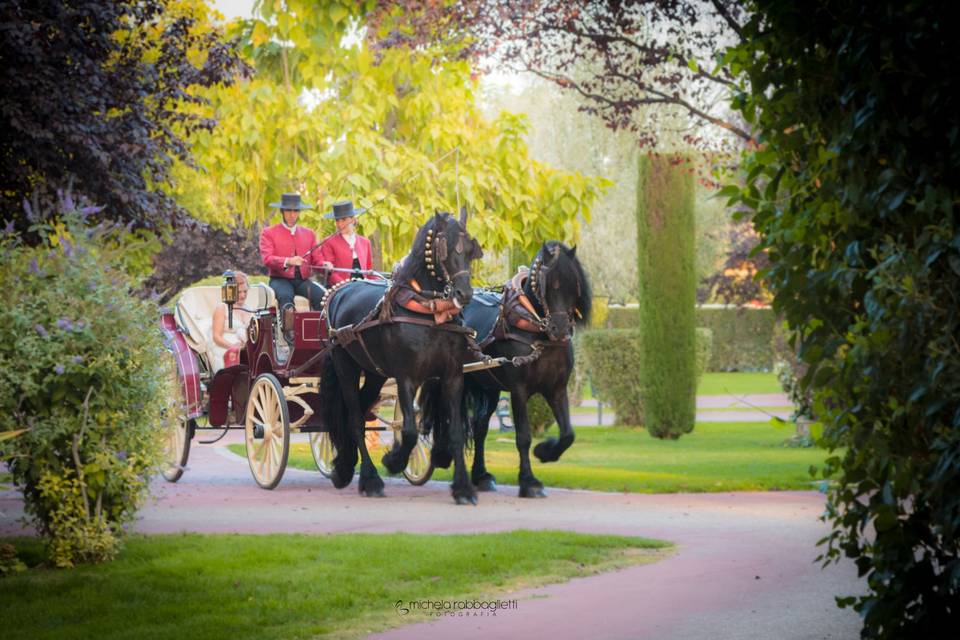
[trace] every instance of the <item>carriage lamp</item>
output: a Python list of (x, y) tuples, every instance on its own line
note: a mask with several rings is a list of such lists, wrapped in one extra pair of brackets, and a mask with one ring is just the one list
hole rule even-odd
[(236, 275), (231, 269), (223, 273), (224, 282), (221, 288), (221, 299), (227, 305), (228, 311), (228, 328), (233, 330), (232, 315), (233, 307), (236, 303), (238, 299), (238, 288)]

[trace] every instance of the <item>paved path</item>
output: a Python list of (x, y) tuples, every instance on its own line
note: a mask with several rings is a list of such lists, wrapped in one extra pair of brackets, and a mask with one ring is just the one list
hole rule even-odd
[[(154, 483), (156, 498), (141, 513), (134, 529), (144, 533), (201, 532), (304, 532), (311, 533), (376, 532), (471, 533), (530, 528), (646, 536), (670, 540), (679, 545), (675, 555), (657, 563), (510, 594), (518, 600), (518, 609), (483, 618), (444, 618), (383, 633), (379, 638), (425, 640), (433, 638), (590, 638), (666, 640), (772, 638), (788, 640), (856, 639), (859, 625), (855, 614), (835, 608), (832, 596), (862, 590), (851, 564), (821, 570), (813, 561), (817, 553), (814, 543), (828, 531), (818, 519), (824, 508), (824, 497), (816, 492), (638, 495), (551, 489), (546, 500), (520, 500), (514, 487), (502, 486), (497, 494), (481, 494), (478, 507), (455, 507), (445, 483), (431, 482), (421, 488), (388, 478), (387, 499), (360, 499), (355, 484), (339, 492), (316, 473), (288, 469), (280, 486), (272, 492), (256, 489), (244, 460), (216, 446), (196, 446), (188, 470), (178, 484)], [(16, 492), (0, 492), (0, 536), (21, 532), (15, 520), (22, 513)], [(394, 601), (382, 605), (393, 612)]]
[[(767, 423), (775, 416), (788, 421), (792, 412), (791, 403), (788, 397), (781, 393), (767, 394), (697, 396), (696, 422), (754, 422)], [(598, 402), (593, 399), (584, 401), (580, 406), (592, 408), (593, 412), (589, 414), (573, 414), (571, 420), (575, 426), (595, 426), (599, 423), (596, 409)], [(616, 418), (611, 405), (604, 404), (602, 411), (602, 426), (610, 426), (616, 423)], [(498, 424), (492, 421), (492, 425)]]

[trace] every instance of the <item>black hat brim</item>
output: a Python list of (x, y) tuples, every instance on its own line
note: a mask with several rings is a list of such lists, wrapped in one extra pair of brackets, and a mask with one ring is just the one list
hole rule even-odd
[[(348, 214), (339, 216), (339, 218), (356, 217), (366, 212), (366, 208), (358, 208), (353, 210)], [(338, 219), (332, 211), (322, 216), (326, 219)]]

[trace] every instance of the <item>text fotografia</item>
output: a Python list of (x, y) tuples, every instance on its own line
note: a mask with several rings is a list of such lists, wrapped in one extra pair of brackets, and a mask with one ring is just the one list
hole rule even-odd
[(509, 600), (494, 600), (484, 601), (475, 599), (473, 600), (414, 600), (408, 601), (398, 600), (395, 605), (396, 612), (401, 616), (413, 613), (424, 613), (436, 617), (472, 617), (495, 616), (500, 612), (515, 610), (519, 607), (517, 599)]

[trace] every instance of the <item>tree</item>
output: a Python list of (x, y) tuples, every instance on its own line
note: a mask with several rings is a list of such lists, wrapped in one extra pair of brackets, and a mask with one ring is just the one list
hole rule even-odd
[[(204, 22), (206, 9), (202, 3), (165, 0), (80, 0), (68, 3), (51, 0), (5, 0), (0, 3), (0, 76), (3, 88), (0, 101), (0, 209), (18, 231), (26, 232), (32, 223), (22, 204), (36, 192), (47, 206), (58, 189), (70, 189), (104, 207), (92, 217), (129, 223), (138, 228), (158, 229), (184, 213), (162, 189), (174, 157), (186, 161), (189, 153), (180, 133), (212, 128), (213, 119), (196, 117), (178, 106), (200, 101), (193, 89), (230, 81), (242, 67), (232, 47)], [(37, 216), (46, 206), (32, 210)], [(36, 243), (39, 237), (27, 234)]]
[(644, 423), (650, 434), (660, 438), (675, 439), (693, 430), (695, 419), (696, 376), (695, 308), (694, 195), (693, 170), (685, 158), (650, 154), (640, 158), (638, 185), (637, 219), (639, 294), (641, 341), (640, 377), (643, 389)]
[(318, 209), (302, 216), (306, 225), (333, 230), (320, 216), (334, 201), (348, 197), (370, 210), (359, 220), (362, 230), (377, 228), (386, 266), (405, 254), (421, 221), (436, 210), (456, 210), (458, 201), (471, 211), (470, 231), (489, 252), (515, 248), (531, 256), (545, 238), (576, 242), (578, 216), (589, 217), (589, 208), (608, 182), (577, 173), (558, 171), (530, 159), (523, 138), (527, 125), (523, 117), (505, 113), (491, 122), (484, 118), (475, 104), (476, 82), (466, 61), (451, 58), (441, 46), (423, 50), (385, 49), (373, 52), (354, 36), (363, 7), (351, 2), (328, 3), (322, 12), (308, 2), (289, 0), (283, 3), (262, 3), (256, 19), (236, 25), (246, 55), (258, 72), (253, 79), (208, 92), (212, 105), (198, 109), (198, 114), (216, 114), (222, 124), (215, 134), (200, 131), (191, 139), (202, 173), (179, 166), (175, 190), (181, 201), (206, 221), (220, 225), (261, 223), (268, 214), (267, 203), (284, 191), (298, 191)]
[(673, 0), (647, 0), (631, 2), (607, 0), (584, 3), (576, 0), (468, 0), (454, 3), (381, 0), (372, 19), (377, 36), (388, 46), (420, 46), (440, 38), (455, 43), (462, 56), (531, 73), (578, 93), (584, 99), (583, 110), (600, 116), (611, 128), (631, 130), (641, 146), (657, 146), (665, 129), (679, 129), (687, 146), (712, 149), (736, 147), (751, 138), (749, 130), (724, 103), (729, 89), (734, 86), (734, 76), (719, 62), (726, 47), (739, 41), (743, 13), (739, 3), (728, 0), (677, 2)]
[(863, 4), (821, 0), (801, 5), (779, 0), (756, 0), (756, 14), (744, 28), (745, 42), (728, 53), (731, 68), (742, 70), (749, 84), (734, 101), (755, 128), (762, 145), (744, 158), (745, 187), (725, 187), (733, 202), (745, 206), (771, 263), (764, 276), (774, 296), (773, 306), (795, 330), (801, 360), (810, 366), (804, 382), (814, 393), (814, 412), (824, 424), (823, 442), (832, 450), (823, 473), (833, 479), (826, 512), (833, 529), (824, 541), (826, 562), (851, 557), (867, 581), (868, 593), (838, 600), (862, 614), (864, 638), (943, 637), (960, 619), (960, 268), (960, 220), (957, 216), (960, 114), (952, 23), (943, 18), (953, 6), (946, 2), (886, 2)]

